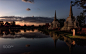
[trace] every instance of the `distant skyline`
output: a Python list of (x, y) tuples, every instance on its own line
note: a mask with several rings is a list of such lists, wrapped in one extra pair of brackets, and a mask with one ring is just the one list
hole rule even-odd
[[(28, 16), (32, 17), (31, 16), (37, 17), (41, 16), (39, 17), (54, 17), (55, 11), (56, 10), (57, 19), (66, 18), (69, 16), (70, 4), (71, 1), (75, 1), (73, 0), (64, 0), (66, 1), (62, 0), (34, 0), (34, 2), (33, 3), (29, 2), (24, 2), (21, 0), (0, 0), (0, 16), (22, 16), (20, 17), (26, 16), (24, 17)], [(79, 10), (77, 6), (74, 6), (72, 7), (73, 11), (73, 15), (76, 16), (80, 15), (80, 12), (84, 11), (83, 10), (81, 7)]]
[(5, 23), (6, 22), (11, 22), (15, 21), (16, 26), (17, 25), (21, 25), (21, 26), (25, 25), (29, 26), (27, 25), (33, 25), (37, 26), (41, 25), (45, 25), (45, 23), (49, 23), (53, 21), (53, 19), (52, 18), (42, 17), (28, 17), (24, 18), (16, 17), (6, 17), (8, 18), (4, 17), (4, 18), (0, 18), (0, 21), (2, 21)]

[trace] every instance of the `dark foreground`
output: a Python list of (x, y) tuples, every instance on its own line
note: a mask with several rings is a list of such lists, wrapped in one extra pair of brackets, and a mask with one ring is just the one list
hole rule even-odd
[(13, 31), (7, 32), (9, 31), (4, 31), (3, 34), (0, 34), (0, 54), (86, 54), (86, 39), (71, 39), (67, 37), (63, 36), (61, 35), (63, 34), (57, 34), (53, 32), (49, 32), (48, 34), (44, 34), (42, 31), (38, 31), (37, 29), (33, 30), (20, 30), (16, 32), (17, 31)]

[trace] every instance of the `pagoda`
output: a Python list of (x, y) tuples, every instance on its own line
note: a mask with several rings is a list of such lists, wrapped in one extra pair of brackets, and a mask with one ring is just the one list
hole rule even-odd
[(79, 23), (74, 17), (72, 11), (72, 5), (70, 3), (70, 9), (69, 16), (64, 23), (64, 25), (61, 29), (61, 31), (70, 31), (72, 27), (73, 28), (78, 28), (79, 27)]
[(52, 23), (50, 23), (50, 27), (47, 29), (55, 29), (60, 27), (60, 24), (56, 18), (56, 9), (55, 11), (55, 15), (54, 19)]

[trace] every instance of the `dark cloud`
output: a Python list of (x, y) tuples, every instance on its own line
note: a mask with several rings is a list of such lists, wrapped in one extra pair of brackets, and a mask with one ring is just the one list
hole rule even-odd
[(7, 17), (2, 17), (1, 16), (0, 21), (23, 21), (24, 19), (24, 23), (25, 22), (29, 23), (27, 22), (38, 23), (47, 23), (52, 22), (54, 18), (42, 17), (27, 17), (23, 18), (15, 17), (9, 17), (5, 18)]
[(34, 0), (22, 0), (23, 2), (34, 3)]
[(22, 18), (20, 17), (0, 17), (0, 21), (22, 21)]
[(25, 10), (29, 11), (32, 9), (28, 8)]
[(53, 19), (52, 18), (44, 17), (27, 17), (22, 19), (26, 22), (30, 22), (41, 23), (49, 23), (53, 21)]

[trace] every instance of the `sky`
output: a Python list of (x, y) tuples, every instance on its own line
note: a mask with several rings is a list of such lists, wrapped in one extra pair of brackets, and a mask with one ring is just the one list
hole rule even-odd
[[(67, 18), (69, 15), (70, 5), (70, 1), (72, 0), (64, 0), (66, 1), (62, 0), (34, 0), (34, 2), (33, 3), (25, 2), (21, 1), (23, 0), (0, 0), (0, 16), (36, 16), (49, 17), (54, 17), (55, 9), (57, 13), (57, 17), (60, 18)], [(82, 9), (81, 7), (81, 9), (77, 9), (77, 6), (75, 6), (71, 9), (73, 9), (73, 13), (75, 17), (76, 16), (80, 14), (80, 12), (84, 11)], [(29, 11), (25, 10), (28, 8), (32, 9)]]
[[(56, 10), (57, 19), (60, 19), (65, 18), (65, 19), (69, 16), (70, 6), (70, 2), (75, 0), (34, 0), (34, 2), (27, 2), (20, 0), (0, 0), (0, 16), (19, 16), (23, 17), (27, 16), (32, 17), (32, 16), (37, 17), (54, 17), (55, 11)], [(78, 16), (80, 13), (81, 12), (84, 10), (81, 8), (79, 10), (77, 6), (73, 6), (72, 8), (73, 10), (73, 14), (74, 16)], [(29, 0), (31, 1), (33, 0)]]

